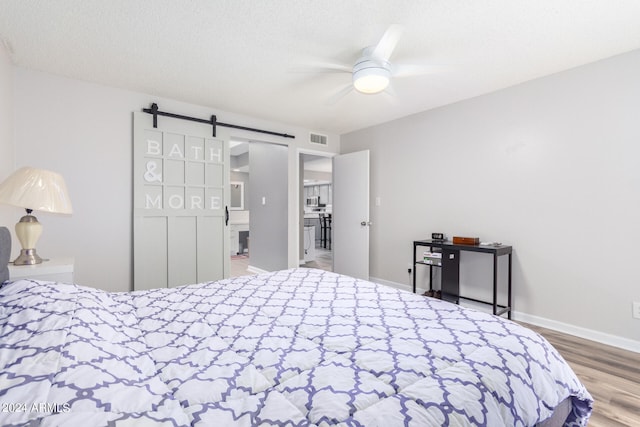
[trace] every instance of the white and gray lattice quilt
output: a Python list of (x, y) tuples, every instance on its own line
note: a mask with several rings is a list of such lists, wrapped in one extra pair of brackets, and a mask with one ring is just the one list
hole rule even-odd
[(570, 396), (573, 404), (567, 425), (585, 425), (591, 411), (591, 397), (559, 354), (539, 335), (508, 320), (384, 286), (318, 270), (296, 269), (180, 287), (127, 293), (111, 293), (80, 286), (47, 282), (17, 281), (0, 287), (0, 424), (41, 426), (269, 426), (531, 426), (549, 417), (559, 403)]

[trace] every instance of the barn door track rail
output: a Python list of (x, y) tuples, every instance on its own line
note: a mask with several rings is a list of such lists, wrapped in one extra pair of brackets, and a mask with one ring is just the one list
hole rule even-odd
[(212, 115), (209, 120), (171, 113), (167, 112), (159, 111), (157, 103), (153, 103), (150, 108), (144, 108), (143, 112), (153, 115), (153, 127), (157, 128), (157, 116), (163, 116), (202, 123), (211, 124), (213, 128), (213, 137), (216, 137), (216, 130), (217, 126), (225, 127), (243, 130), (289, 138), (296, 138), (292, 135), (248, 127), (230, 124), (217, 121), (216, 115)]

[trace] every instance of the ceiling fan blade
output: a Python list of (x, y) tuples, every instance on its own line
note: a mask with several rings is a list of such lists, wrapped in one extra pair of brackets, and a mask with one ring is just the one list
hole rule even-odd
[(384, 93), (385, 93), (393, 98), (397, 98), (397, 93), (394, 85), (392, 81), (383, 92)]
[(330, 106), (335, 104), (354, 90), (354, 89), (352, 84), (348, 84), (333, 94), (327, 99), (326, 104)]
[(398, 24), (392, 24), (386, 31), (378, 43), (373, 50), (372, 55), (373, 57), (388, 61), (404, 31), (404, 27)]
[(298, 73), (315, 73), (313, 74), (322, 73), (352, 73), (352, 67), (344, 64), (335, 63), (331, 62), (315, 62), (305, 66), (295, 67), (289, 68), (289, 72)]
[(393, 77), (405, 77), (425, 75), (438, 73), (446, 71), (450, 68), (449, 67), (432, 64), (433, 65), (406, 64), (402, 64), (396, 65), (394, 64), (392, 73)]

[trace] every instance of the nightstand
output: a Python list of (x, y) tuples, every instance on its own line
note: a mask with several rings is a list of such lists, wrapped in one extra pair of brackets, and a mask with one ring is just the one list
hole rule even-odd
[(64, 257), (62, 258), (53, 258), (34, 265), (16, 266), (10, 263), (8, 266), (10, 274), (10, 280), (29, 279), (47, 281), (54, 281), (68, 283), (74, 283), (74, 257)]

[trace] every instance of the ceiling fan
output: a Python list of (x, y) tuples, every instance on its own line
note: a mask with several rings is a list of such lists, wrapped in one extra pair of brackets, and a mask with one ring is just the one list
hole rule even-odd
[(362, 94), (377, 94), (388, 89), (392, 78), (426, 74), (434, 70), (434, 66), (406, 65), (391, 64), (390, 58), (404, 31), (403, 25), (392, 24), (385, 32), (377, 44), (365, 48), (352, 67), (344, 64), (324, 63), (313, 69), (302, 69), (301, 72), (335, 72), (352, 74), (352, 83), (341, 90), (334, 96), (333, 101), (341, 98), (354, 89)]
[(367, 94), (373, 94), (381, 92), (388, 87), (393, 71), (392, 65), (389, 61), (392, 54), (403, 32), (403, 27), (394, 23), (387, 29), (377, 45), (368, 47), (363, 50), (362, 54), (353, 67), (352, 75), (353, 79), (353, 86), (357, 91)]

